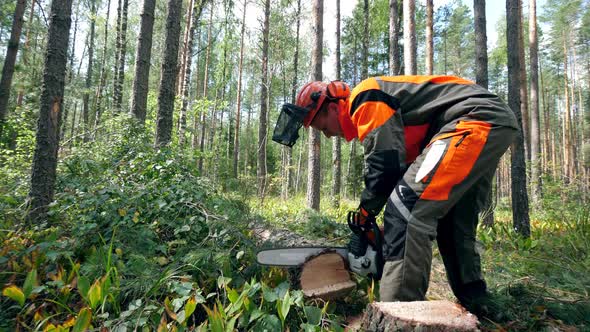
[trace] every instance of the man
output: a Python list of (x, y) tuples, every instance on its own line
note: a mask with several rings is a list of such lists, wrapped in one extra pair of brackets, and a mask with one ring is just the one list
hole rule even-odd
[(299, 92), (295, 106), (285, 105), (277, 123), (273, 139), (291, 147), (298, 136), (297, 131), (301, 125), (322, 131), (326, 137), (338, 136), (350, 141), (357, 137), (364, 147), (365, 159), (365, 187), (361, 195), (358, 217), (365, 219), (377, 216), (385, 205), (383, 254), (384, 263), (380, 289), (380, 301), (423, 301), (428, 287), (432, 256), (432, 241), (436, 239), (444, 262), (449, 283), (458, 300), (471, 311), (477, 314), (485, 314), (486, 284), (481, 273), (480, 258), (476, 248), (476, 231), (479, 211), (490, 187), (493, 174), (501, 157), (511, 143), (518, 129), (513, 112), (494, 94), (468, 80), (450, 76), (395, 76), (370, 78), (363, 81), (351, 91), (345, 83), (337, 81), (329, 83), (313, 82), (306, 84)]

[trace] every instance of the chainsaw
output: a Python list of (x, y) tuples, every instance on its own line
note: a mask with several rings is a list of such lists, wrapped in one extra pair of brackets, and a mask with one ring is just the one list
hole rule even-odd
[(301, 265), (312, 257), (327, 251), (337, 252), (348, 264), (349, 270), (361, 276), (368, 276), (378, 280), (381, 278), (383, 265), (382, 244), (382, 234), (374, 218), (369, 219), (362, 225), (358, 223), (358, 220), (349, 214), (348, 219), (348, 225), (352, 232), (350, 240), (347, 247), (314, 246), (300, 247), (289, 247), (265, 249), (258, 251), (257, 256), (257, 262), (262, 265), (284, 267), (296, 267)]

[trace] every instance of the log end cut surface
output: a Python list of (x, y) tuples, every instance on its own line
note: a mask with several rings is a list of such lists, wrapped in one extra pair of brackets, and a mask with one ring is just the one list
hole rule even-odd
[(350, 279), (350, 275), (343, 259), (339, 254), (332, 252), (327, 252), (314, 257), (304, 263), (300, 277), (300, 282), (302, 290), (305, 296), (310, 297), (318, 297), (327, 300), (337, 298), (346, 294), (357, 285)]
[(370, 331), (478, 331), (478, 321), (476, 317), (457, 304), (449, 301), (416, 301), (414, 302), (377, 302), (369, 304), (363, 323), (363, 330)]

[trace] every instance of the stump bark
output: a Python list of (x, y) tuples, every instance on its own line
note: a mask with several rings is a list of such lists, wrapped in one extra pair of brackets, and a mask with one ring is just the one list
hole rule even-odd
[(361, 327), (361, 331), (419, 331), (423, 332), (470, 331), (479, 331), (477, 327), (478, 321), (476, 317), (457, 304), (452, 302), (443, 300), (443, 301), (388, 302), (380, 302), (370, 303), (367, 308)]
[(317, 297), (325, 300), (329, 300), (337, 298), (349, 293), (356, 285), (351, 279), (345, 262), (342, 256), (335, 252), (325, 252), (309, 259), (303, 264), (299, 280), (304, 295), (308, 297)]

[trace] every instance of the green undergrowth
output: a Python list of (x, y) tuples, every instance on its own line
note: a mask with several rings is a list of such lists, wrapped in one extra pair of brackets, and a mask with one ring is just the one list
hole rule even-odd
[(25, 221), (27, 169), (18, 169), (31, 164), (25, 157), (21, 165), (2, 165), (0, 175), (11, 175), (0, 182), (3, 193), (10, 189), (15, 194), (0, 196), (0, 282), (3, 286), (0, 298), (0, 330), (83, 331), (89, 329), (164, 331), (186, 330), (215, 331), (251, 330), (255, 331), (304, 330), (308, 331), (341, 330), (343, 320), (333, 303), (305, 300), (301, 292), (290, 286), (288, 272), (278, 269), (263, 269), (254, 263), (255, 245), (247, 225), (252, 215), (246, 203), (221, 191), (197, 171), (197, 156), (168, 149), (154, 150), (149, 139), (132, 128), (120, 124), (125, 135), (111, 135), (109, 140), (71, 148), (59, 165), (55, 202), (51, 205), (47, 223), (29, 226)]
[[(493, 328), (498, 324), (508, 330), (525, 330), (532, 331), (554, 328), (560, 330), (575, 327), (583, 331), (590, 330), (590, 208), (573, 204), (569, 204), (549, 210), (531, 213), (531, 238), (523, 239), (512, 230), (511, 221), (511, 211), (505, 210), (496, 211), (496, 224), (490, 228), (479, 228), (479, 239), (485, 250), (482, 258), (489, 288), (501, 309), (497, 319), (484, 321), (488, 327)], [(563, 215), (561, 219), (554, 219), (556, 214)]]

